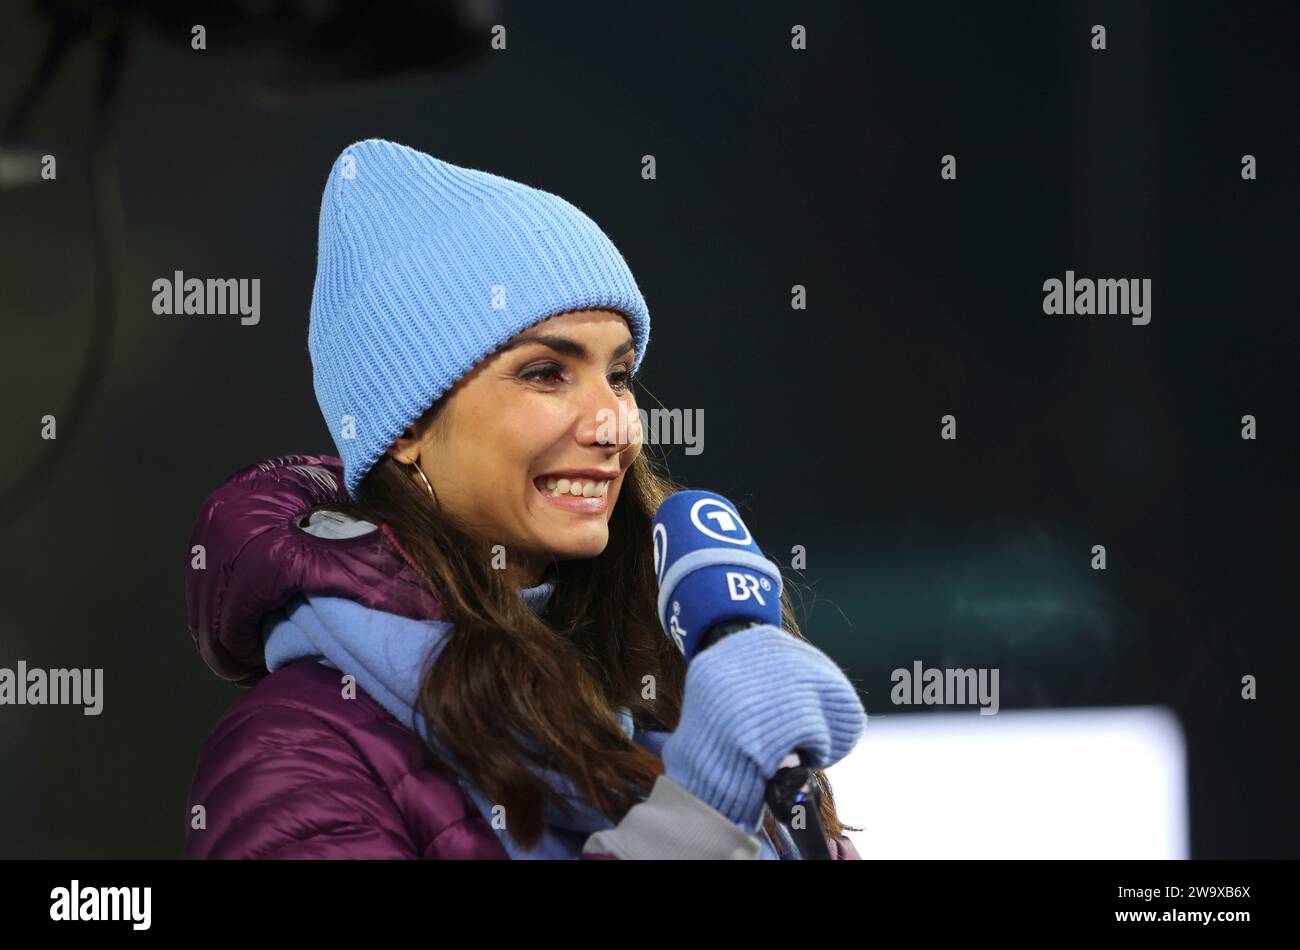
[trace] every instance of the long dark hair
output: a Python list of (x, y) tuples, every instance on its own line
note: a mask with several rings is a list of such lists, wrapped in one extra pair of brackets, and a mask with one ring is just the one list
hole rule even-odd
[[(359, 484), (356, 504), (329, 506), (390, 527), (444, 608), (454, 626), (435, 662), (425, 664), (418, 703), (431, 726), (489, 801), (505, 807), (506, 828), (514, 840), (531, 848), (545, 829), (547, 802), (565, 806), (547, 783), (528, 768), (529, 762), (567, 774), (595, 808), (615, 822), (648, 793), (664, 767), (659, 757), (629, 740), (618, 723), (617, 708), (629, 707), (639, 728), (674, 730), (680, 715), (686, 667), (683, 657), (665, 635), (657, 615), (657, 582), (650, 539), (653, 517), (663, 499), (681, 487), (659, 472), (644, 447), (627, 471), (609, 525), (609, 544), (594, 558), (552, 562), (555, 595), (538, 616), (492, 566), (487, 542), (472, 534), (432, 497), (409, 467), (386, 453)], [(842, 835), (846, 827), (839, 821), (827, 776), (817, 771), (822, 790), (821, 818), (827, 835)], [(787, 582), (781, 598), (785, 630), (804, 640), (795, 619)], [(446, 396), (421, 417), (427, 425), (446, 402)], [(765, 813), (764, 826), (778, 843), (771, 813)], [(451, 777), (452, 771), (434, 756), (435, 765)]]

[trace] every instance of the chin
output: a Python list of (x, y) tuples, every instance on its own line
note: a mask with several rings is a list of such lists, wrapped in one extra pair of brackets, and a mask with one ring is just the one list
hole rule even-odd
[(583, 539), (572, 539), (565, 542), (558, 539), (547, 546), (553, 557), (558, 560), (590, 559), (599, 556), (608, 546), (608, 532), (601, 532), (600, 536)]

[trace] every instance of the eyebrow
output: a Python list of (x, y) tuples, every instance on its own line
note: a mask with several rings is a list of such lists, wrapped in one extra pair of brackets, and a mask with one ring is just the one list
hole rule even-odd
[[(588, 349), (578, 341), (566, 337), (549, 334), (536, 334), (519, 338), (504, 345), (499, 352), (505, 352), (527, 344), (540, 344), (562, 354), (585, 360), (591, 359)], [(633, 339), (629, 336), (626, 341), (613, 351), (610, 358), (613, 359), (630, 352), (634, 349)]]

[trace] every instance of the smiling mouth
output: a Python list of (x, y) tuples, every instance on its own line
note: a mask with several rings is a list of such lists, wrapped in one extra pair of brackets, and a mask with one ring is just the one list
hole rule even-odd
[[(611, 480), (582, 479), (575, 480), (542, 476), (533, 481), (534, 486), (542, 497), (549, 503), (562, 509), (583, 513), (601, 513), (607, 510), (608, 502), (608, 493)], [(578, 485), (578, 494), (573, 493), (574, 485)]]

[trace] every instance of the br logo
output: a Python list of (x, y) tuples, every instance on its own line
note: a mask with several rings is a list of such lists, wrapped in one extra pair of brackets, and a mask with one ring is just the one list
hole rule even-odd
[(712, 498), (704, 498), (695, 502), (691, 509), (691, 520), (696, 529), (705, 535), (716, 540), (739, 545), (746, 546), (752, 543), (752, 537), (740, 516), (735, 510), (720, 500)]
[(767, 606), (760, 591), (771, 591), (771, 581), (765, 577), (757, 577), (748, 573), (728, 571), (726, 575), (729, 596), (732, 601), (743, 601), (752, 598), (760, 605)]

